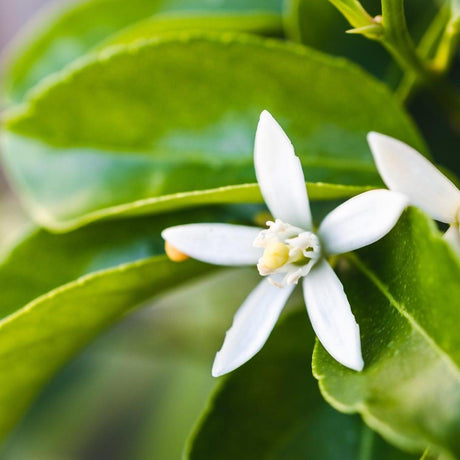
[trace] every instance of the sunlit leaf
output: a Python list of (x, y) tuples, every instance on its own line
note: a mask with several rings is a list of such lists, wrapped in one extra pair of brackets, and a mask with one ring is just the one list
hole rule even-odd
[(88, 59), (58, 75), (37, 89), (27, 103), (7, 114), (2, 141), (4, 156), (11, 176), (28, 209), (38, 222), (51, 228), (68, 227), (112, 212), (105, 209), (122, 205), (124, 209), (134, 202), (175, 193), (206, 189), (255, 181), (252, 154), (255, 129), (260, 111), (269, 109), (290, 136), (303, 163), (307, 180), (364, 186), (381, 184), (365, 139), (369, 130), (386, 133), (403, 140), (423, 151), (424, 147), (411, 121), (387, 89), (352, 65), (301, 47), (247, 36), (186, 34), (176, 38), (154, 39), (127, 46), (109, 48), (107, 53)]

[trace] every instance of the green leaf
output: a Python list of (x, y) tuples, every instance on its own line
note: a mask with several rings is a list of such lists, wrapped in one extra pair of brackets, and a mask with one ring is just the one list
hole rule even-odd
[[(263, 199), (257, 184), (243, 184), (241, 185), (221, 187), (213, 189), (179, 193), (144, 199), (95, 211), (73, 220), (63, 221), (53, 220), (53, 216), (40, 216), (36, 218), (56, 232), (68, 231), (98, 220), (112, 218), (118, 218), (156, 214), (167, 211), (171, 211), (205, 205), (247, 203), (263, 203)], [(360, 186), (350, 186), (320, 183), (307, 183), (310, 200), (338, 200), (348, 198), (372, 189), (372, 187)]]
[(361, 374), (347, 370), (332, 359), (320, 345), (316, 346), (314, 356), (314, 373), (319, 380), (323, 395), (337, 409), (347, 412), (359, 412), (370, 426), (389, 440), (402, 448), (422, 451), (428, 444), (436, 451), (449, 451), (456, 456), (460, 456), (460, 337), (458, 333), (460, 314), (458, 303), (460, 296), (460, 264), (453, 251), (442, 238), (432, 222), (416, 209), (409, 209), (402, 217), (396, 228), (385, 238), (371, 247), (361, 250), (339, 269), (339, 273), (360, 327), (365, 368)]
[(269, 109), (290, 135), (305, 168), (307, 180), (356, 185), (381, 185), (366, 140), (367, 132), (373, 130), (392, 135), (425, 152), (423, 143), (409, 118), (386, 88), (352, 65), (302, 47), (248, 36), (185, 34), (175, 38), (149, 40), (126, 46), (115, 47), (97, 57), (91, 57), (59, 74), (37, 89), (27, 103), (8, 113), (2, 138), (4, 157), (12, 178), (28, 209), (37, 221), (52, 228), (63, 227), (87, 220), (87, 215), (112, 207), (170, 194), (251, 182), (255, 180), (252, 153), (255, 130), (260, 111)]
[(283, 31), (281, 18), (279, 14), (256, 12), (242, 12), (236, 15), (230, 12), (224, 14), (220, 13), (216, 14), (203, 13), (194, 15), (174, 14), (168, 14), (158, 15), (139, 22), (111, 36), (97, 47), (97, 51), (109, 46), (132, 43), (137, 40), (171, 35), (179, 31), (190, 31), (197, 30), (201, 31), (253, 33), (258, 35), (277, 36), (281, 36)]
[(119, 318), (133, 307), (161, 291), (200, 273), (200, 268), (195, 263), (188, 263), (175, 266), (163, 255), (154, 258), (111, 269), (82, 278), (33, 301), (16, 313), (4, 319), (0, 324), (0, 362), (1, 378), (0, 403), (3, 409), (0, 415), (0, 436), (4, 436), (21, 415), (49, 377), (71, 357), (102, 330)]
[(44, 77), (60, 69), (77, 58), (82, 56), (111, 35), (136, 22), (156, 14), (169, 13), (196, 14), (212, 12), (219, 12), (226, 14), (257, 12), (280, 15), (281, 0), (225, 0), (217, 2), (209, 0), (90, 0), (67, 5), (57, 10), (52, 14), (51, 10), (43, 13), (24, 35), (9, 51), (10, 58), (5, 76), (5, 89), (6, 97), (15, 102), (21, 101), (25, 93)]
[[(146, 308), (131, 315), (105, 333), (69, 363), (53, 378), (1, 448), (1, 460), (13, 460), (35, 458), (38, 451), (41, 459), (74, 457), (77, 452), (85, 452), (85, 458), (121, 458), (136, 460), (180, 460), (185, 440), (217, 382), (211, 375), (212, 362), (235, 310), (258, 281), (259, 276), (254, 266), (242, 269), (222, 269), (176, 287), (148, 304)], [(100, 450), (101, 435), (111, 441)]]
[(15, 247), (6, 257), (0, 268), (0, 375), (0, 436), (3, 437), (54, 372), (101, 331), (141, 302), (173, 286), (213, 269), (212, 266), (190, 261), (178, 264), (169, 261), (163, 254), (163, 242), (159, 234), (164, 227), (181, 223), (239, 218), (239, 213), (213, 210), (120, 222), (116, 224), (102, 223), (63, 235), (54, 235), (41, 231), (34, 232)]
[(210, 402), (189, 444), (187, 458), (192, 460), (267, 459), (352, 460), (359, 459), (409, 459), (413, 456), (399, 452), (366, 427), (358, 416), (347, 416), (333, 410), (321, 397), (308, 365), (314, 340), (305, 311), (290, 316), (276, 328), (263, 350), (248, 363), (225, 378)]

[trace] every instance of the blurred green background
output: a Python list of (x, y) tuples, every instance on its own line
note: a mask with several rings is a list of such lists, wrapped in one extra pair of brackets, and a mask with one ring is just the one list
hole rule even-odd
[[(49, 384), (23, 420), (8, 439), (0, 454), (1, 460), (146, 459), (180, 459), (185, 441), (202, 410), (216, 381), (210, 375), (213, 357), (239, 303), (257, 282), (256, 271), (234, 270), (217, 274), (188, 285), (153, 302), (127, 318), (102, 336), (64, 368)], [(0, 249), (3, 250), (28, 227), (28, 220), (2, 174), (0, 174)], [(19, 30), (47, 0), (0, 0), (0, 53)], [(229, 302), (223, 287), (241, 292), (240, 298)]]

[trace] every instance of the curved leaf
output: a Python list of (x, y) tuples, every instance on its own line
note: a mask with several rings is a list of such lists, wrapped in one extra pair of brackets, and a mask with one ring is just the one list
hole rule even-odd
[(22, 241), (8, 254), (0, 267), (0, 376), (0, 436), (4, 436), (44, 384), (54, 372), (101, 331), (135, 306), (162, 291), (215, 268), (192, 260), (176, 265), (163, 255), (163, 242), (159, 233), (164, 227), (190, 221), (237, 218), (239, 214), (215, 210), (139, 219), (94, 225), (63, 235), (53, 235), (43, 231), (36, 231)]
[(203, 12), (199, 14), (166, 14), (156, 15), (134, 24), (111, 36), (98, 45), (97, 51), (110, 46), (133, 43), (137, 40), (170, 35), (180, 31), (195, 31), (230, 32), (252, 33), (260, 35), (275, 36), (281, 36), (283, 29), (280, 15), (258, 11), (254, 12), (249, 11), (236, 14), (231, 12), (225, 13), (209, 13)]
[(460, 456), (460, 337), (458, 333), (460, 314), (458, 303), (460, 296), (460, 264), (453, 251), (445, 242), (433, 224), (419, 210), (411, 209), (403, 215), (400, 222), (388, 236), (371, 247), (359, 251), (339, 272), (361, 330), (363, 356), (366, 365), (362, 373), (351, 372), (334, 362), (320, 346), (316, 346), (314, 356), (314, 370), (324, 396), (333, 406), (342, 411), (361, 413), (367, 423), (385, 437), (402, 448), (422, 451), (429, 444), (436, 451), (447, 451)]
[(386, 133), (424, 150), (423, 144), (410, 120), (390, 93), (380, 84), (343, 60), (332, 59), (302, 47), (247, 36), (186, 34), (175, 38), (147, 40), (133, 45), (110, 48), (108, 53), (86, 59), (40, 86), (28, 102), (7, 115), (2, 141), (6, 164), (29, 210), (41, 224), (52, 227), (64, 226), (107, 208), (169, 194), (255, 181), (252, 154), (255, 127), (262, 108), (270, 110), (290, 136), (304, 165), (308, 180), (357, 185), (381, 184), (365, 139), (366, 133), (371, 130)]
[[(162, 212), (199, 206), (219, 204), (254, 203), (263, 203), (263, 198), (257, 184), (244, 184), (240, 185), (221, 187), (214, 189), (178, 193), (143, 199), (126, 204), (111, 207), (92, 212), (74, 220), (62, 221), (53, 220), (53, 216), (42, 214), (41, 221), (45, 223), (55, 231), (68, 231), (98, 220), (112, 218), (118, 218), (157, 214)], [(320, 183), (308, 183), (309, 199), (314, 200), (336, 200), (348, 198), (371, 189), (373, 187), (359, 186), (350, 186)]]
[[(258, 280), (257, 270), (247, 268), (216, 271), (176, 287), (148, 304), (147, 308), (133, 314), (106, 332), (63, 368), (50, 382), (19, 424), (1, 447), (1, 460), (11, 460), (35, 458), (38, 451), (41, 459), (74, 457), (77, 452), (84, 452), (85, 458), (124, 458), (134, 460), (148, 459), (175, 460), (181, 458), (184, 442), (216, 382), (210, 372), (214, 355), (237, 307)], [(111, 440), (101, 451), (98, 440), (101, 433)], [(118, 436), (122, 428), (124, 435)]]
[(209, 0), (87, 0), (85, 1), (75, 1), (54, 11), (56, 7), (45, 10), (10, 49), (5, 78), (5, 90), (7, 98), (15, 102), (22, 100), (24, 94), (44, 77), (61, 69), (66, 65), (87, 52), (111, 35), (136, 22), (155, 14), (168, 13), (197, 14), (215, 11), (224, 13), (249, 12), (273, 13), (279, 17), (281, 0), (225, 0), (217, 2)]
[(189, 444), (187, 458), (194, 460), (272, 459), (344, 460), (362, 458), (402, 460), (414, 457), (398, 451), (384, 442), (380, 437), (365, 427), (359, 417), (346, 416), (330, 408), (320, 395), (315, 381), (311, 374), (308, 364), (313, 342), (313, 336), (305, 312), (292, 315), (277, 327), (263, 350), (251, 361), (225, 378), (211, 400)]
[(1, 376), (0, 402), (2, 409), (0, 416), (0, 436), (4, 436), (43, 385), (53, 373), (98, 333), (132, 308), (155, 294), (202, 272), (202, 268), (196, 263), (174, 265), (163, 255), (151, 259), (135, 262), (86, 276), (42, 296), (0, 322), (0, 364)]

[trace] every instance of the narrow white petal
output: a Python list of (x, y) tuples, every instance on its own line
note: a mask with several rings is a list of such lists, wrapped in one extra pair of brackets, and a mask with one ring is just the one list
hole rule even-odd
[(394, 227), (408, 202), (407, 197), (399, 193), (381, 189), (383, 190), (374, 190), (355, 196), (336, 208), (325, 217), (318, 230), (318, 234), (322, 242), (325, 253), (330, 255), (348, 252), (371, 244), (383, 237)]
[(371, 132), (368, 136), (368, 141), (381, 177), (389, 189), (405, 194), (409, 198), (410, 203), (420, 208), (436, 220), (447, 223), (451, 223), (455, 221), (456, 214), (460, 206), (460, 192), (457, 187), (423, 156), (414, 149), (403, 142), (382, 134)]
[(458, 255), (460, 256), (460, 231), (459, 227), (455, 225), (451, 225), (447, 231), (444, 235), (444, 237), (449, 243)]
[(323, 259), (315, 266), (303, 281), (304, 296), (309, 317), (313, 328), (319, 340), (331, 356), (344, 366), (359, 371), (363, 370), (364, 363), (361, 352), (361, 348), (359, 328), (351, 311), (350, 305), (344, 292), (342, 284), (329, 264)]
[(212, 371), (212, 376), (217, 377), (227, 373), (239, 367), (255, 355), (263, 346), (267, 340), (288, 298), (295, 286), (289, 286), (282, 288), (275, 287), (266, 278), (254, 289), (239, 309), (234, 318), (232, 327), (227, 331), (222, 349), (216, 355)]
[(274, 217), (283, 221), (307, 230), (311, 230), (312, 224), (309, 203), (304, 176), (299, 158), (295, 155), (293, 146), (287, 136), (279, 125), (267, 111), (262, 111), (256, 133), (254, 157), (255, 169), (259, 186), (266, 203)]
[(162, 237), (180, 251), (195, 259), (212, 264), (229, 266), (248, 265), (255, 265), (263, 252), (263, 248), (255, 248), (252, 244), (262, 229), (254, 227), (225, 224), (218, 224), (198, 223), (171, 227), (163, 230)]

